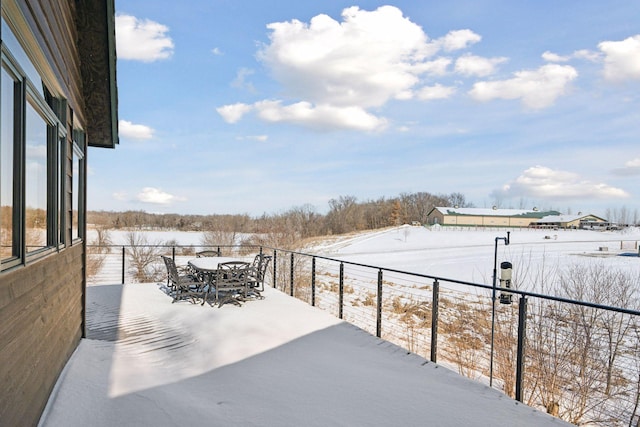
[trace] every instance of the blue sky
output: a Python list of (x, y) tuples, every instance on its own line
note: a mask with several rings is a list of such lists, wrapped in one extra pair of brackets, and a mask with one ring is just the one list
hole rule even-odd
[(157, 0), (116, 0), (120, 145), (115, 150), (93, 149), (89, 152), (89, 209), (124, 210), (192, 214), (229, 213), (276, 213), (308, 204), (325, 213), (330, 199), (349, 194), (361, 201), (424, 191), (436, 194), (461, 193), (478, 207), (552, 208), (567, 212), (587, 211), (602, 215), (609, 209), (640, 210), (640, 3), (624, 1), (398, 1), (394, 2), (325, 0), (321, 2), (216, 0), (180, 2)]

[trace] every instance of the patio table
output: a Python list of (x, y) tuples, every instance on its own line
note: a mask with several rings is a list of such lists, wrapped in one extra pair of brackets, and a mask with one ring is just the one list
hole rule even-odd
[(208, 286), (206, 294), (203, 303), (207, 301), (213, 286), (215, 286), (214, 282), (218, 269), (218, 265), (222, 263), (242, 261), (243, 262), (250, 262), (239, 257), (231, 257), (221, 256), (219, 257), (200, 257), (189, 260), (188, 264), (195, 272)]
[(238, 261), (247, 261), (239, 258), (241, 257), (233, 257), (221, 256), (219, 257), (200, 257), (192, 259), (188, 261), (188, 265), (192, 267), (196, 272), (207, 273), (215, 273), (217, 270), (218, 264), (222, 263)]

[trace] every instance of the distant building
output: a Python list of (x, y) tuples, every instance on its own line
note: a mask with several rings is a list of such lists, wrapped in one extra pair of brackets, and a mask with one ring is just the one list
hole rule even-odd
[(577, 215), (552, 215), (546, 216), (537, 221), (534, 226), (538, 228), (546, 228), (585, 229), (606, 229), (612, 226), (604, 219), (591, 214), (584, 215), (580, 213)]
[(531, 210), (492, 208), (467, 208), (445, 207), (435, 207), (428, 214), (427, 221), (429, 225), (462, 226), (496, 227), (567, 228), (598, 229), (606, 228), (610, 224), (604, 219), (591, 214), (565, 215), (557, 211), (539, 211), (535, 208)]
[(539, 211), (535, 209), (530, 210), (518, 209), (486, 208), (467, 208), (445, 207), (434, 207), (428, 215), (428, 224), (432, 225), (437, 224), (444, 225), (467, 226), (515, 227), (528, 227), (533, 223), (547, 216), (561, 215), (558, 211)]

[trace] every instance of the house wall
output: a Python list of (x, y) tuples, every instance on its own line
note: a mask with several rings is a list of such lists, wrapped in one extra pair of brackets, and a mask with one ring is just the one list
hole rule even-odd
[(76, 2), (72, 0), (67, 1), (45, 0), (2, 0), (3, 10), (11, 12), (9, 18), (18, 28), (21, 33), (33, 32), (33, 40), (27, 40), (27, 48), (45, 84), (57, 95), (63, 96), (73, 110), (76, 120), (85, 123), (85, 108), (82, 90), (82, 82), (79, 52), (77, 48), (78, 34), (76, 30)]
[(79, 244), (58, 253), (38, 260), (32, 264), (1, 274), (0, 297), (0, 366), (0, 424), (8, 426), (28, 426), (37, 424), (52, 389), (64, 365), (77, 346), (82, 335), (83, 315), (82, 299), (83, 293), (83, 246)]
[(83, 125), (84, 105), (77, 42), (75, 0), (1, 0), (3, 13), (43, 81), (55, 97), (63, 98), (68, 102), (67, 119), (68, 138), (65, 163), (67, 174), (63, 179), (68, 183), (64, 197), (66, 211), (62, 215), (62, 242), (41, 254), (27, 256), (20, 265), (0, 271), (0, 389), (0, 426), (36, 426), (61, 371), (83, 336), (84, 323), (85, 255), (84, 242), (80, 240), (72, 241), (70, 214), (72, 196), (70, 190), (72, 149), (71, 137), (74, 126)]

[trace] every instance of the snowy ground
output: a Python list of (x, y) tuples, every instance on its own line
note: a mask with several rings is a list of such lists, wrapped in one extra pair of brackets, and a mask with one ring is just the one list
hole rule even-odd
[[(491, 284), (496, 237), (504, 238), (508, 234), (506, 229), (456, 229), (441, 227), (415, 227), (405, 226), (343, 238), (336, 241), (310, 248), (311, 252), (360, 263), (476, 283)], [(631, 228), (621, 231), (553, 230), (510, 229), (510, 243), (507, 247), (502, 239), (498, 241), (498, 268), (502, 261), (510, 261), (513, 265), (514, 276), (517, 280), (519, 272), (529, 269), (556, 266), (560, 267), (582, 263), (600, 263), (605, 267), (640, 273), (640, 259), (637, 255), (640, 238), (640, 228)], [(537, 283), (521, 283), (527, 290), (536, 291)], [(630, 253), (635, 256), (619, 256)]]
[(196, 305), (186, 302), (172, 303), (159, 284), (94, 285), (88, 288), (88, 339), (83, 339), (62, 375), (41, 422), (42, 427), (107, 426), (228, 426), (232, 425), (291, 426), (367, 425), (440, 426), (559, 426), (568, 424), (510, 399), (500, 392), (456, 374), (367, 333), (324, 312), (270, 288), (266, 288), (264, 300), (249, 301), (241, 307), (226, 304), (222, 308)]

